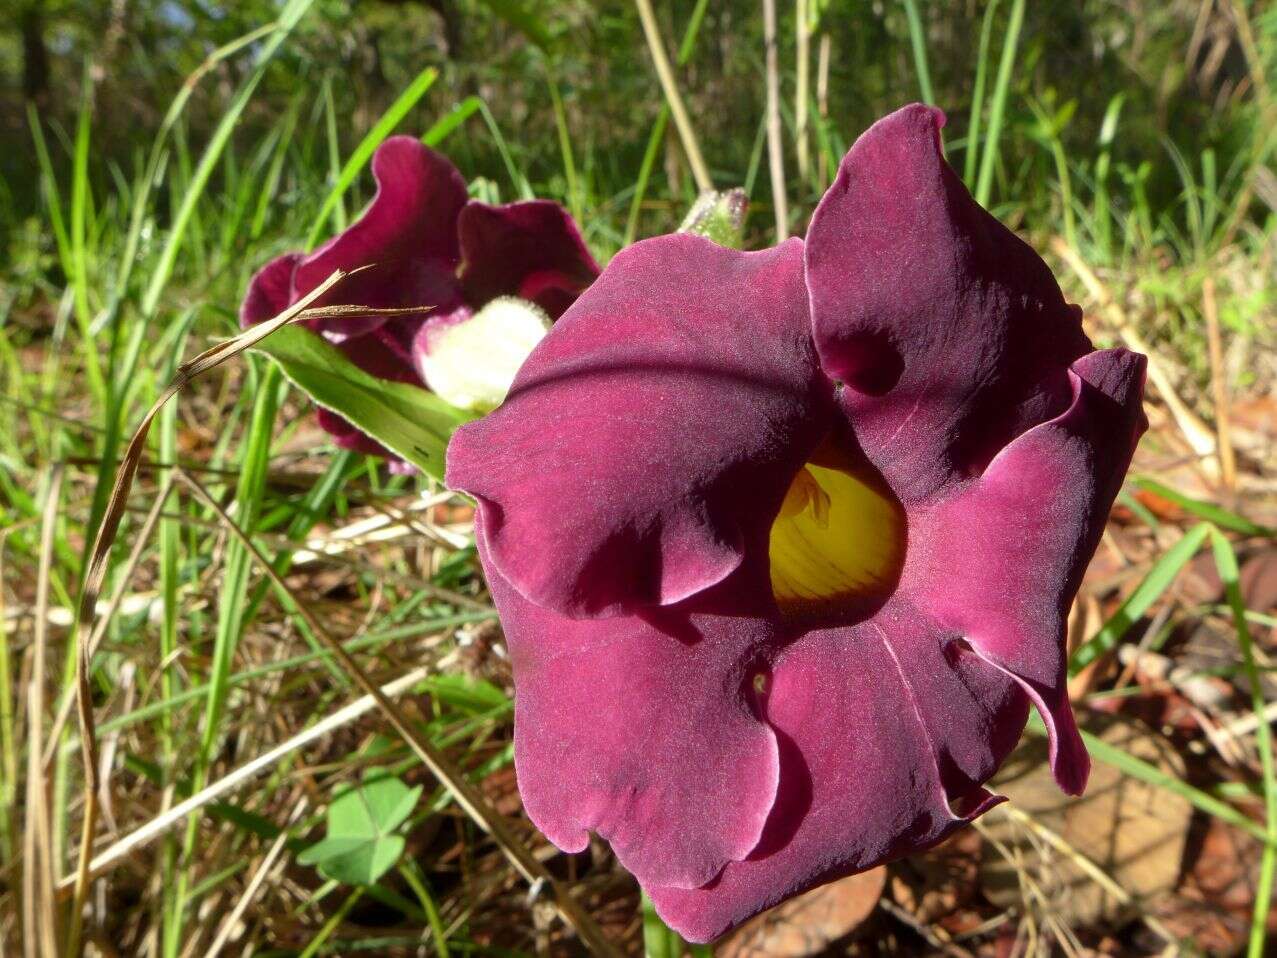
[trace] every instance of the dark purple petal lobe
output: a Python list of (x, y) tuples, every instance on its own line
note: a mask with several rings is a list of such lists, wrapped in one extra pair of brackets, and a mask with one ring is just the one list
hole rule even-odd
[(457, 431), (448, 451), (448, 484), (477, 497), (488, 565), (531, 601), (571, 616), (601, 615), (678, 602), (725, 579), (738, 568), (748, 548), (766, 553), (767, 531), (792, 477), (829, 426), (827, 387), (811, 348), (802, 277), (801, 242), (793, 241), (766, 252), (740, 253), (691, 235), (669, 235), (624, 249), (532, 352), (501, 409)]
[(775, 737), (751, 710), (745, 666), (749, 649), (771, 637), (764, 622), (747, 618), (697, 617), (687, 624), (700, 638), (672, 634), (634, 617), (574, 621), (528, 602), (485, 563), (492, 592), (503, 622), (518, 683), (515, 718), (515, 758), (521, 796), (529, 816), (547, 837), (567, 852), (583, 851), (592, 829), (610, 842), (623, 865), (644, 883), (693, 888), (711, 880), (727, 862), (744, 858), (756, 845), (775, 797), (778, 771)]
[[(358, 221), (300, 262), (294, 277), (294, 296), (305, 295), (337, 269), (349, 271), (364, 266), (372, 267), (352, 275), (315, 305), (349, 303), (378, 308), (398, 308), (416, 306), (441, 307), (458, 299), (454, 271), (458, 260), (457, 219), (467, 199), (466, 184), (459, 173), (446, 158), (411, 137), (398, 136), (387, 139), (373, 155), (372, 170), (377, 183), (376, 196)], [(381, 326), (382, 317), (327, 319), (316, 326), (331, 334), (357, 336)]]
[(807, 633), (781, 654), (768, 683), (764, 716), (775, 730), (780, 747), (780, 787), (772, 816), (755, 851), (744, 861), (729, 863), (718, 879), (698, 889), (647, 888), (662, 917), (686, 938), (706, 942), (771, 905), (814, 886), (933, 845), (998, 801), (979, 785), (1005, 757), (1024, 722), (1027, 707), (1015, 684), (970, 652), (945, 653), (945, 635), (905, 605), (893, 605), (869, 622), (856, 627)]
[(268, 263), (253, 276), (240, 308), (239, 316), (241, 326), (246, 327), (268, 320), (282, 312), (292, 303), (291, 294), (293, 272), (301, 258), (300, 254), (290, 253), (278, 257)]
[(477, 307), (501, 295), (512, 295), (538, 303), (553, 318), (559, 317), (574, 300), (599, 275), (600, 269), (586, 246), (573, 219), (563, 207), (551, 201), (535, 200), (495, 206), (471, 200), (460, 213), (458, 224), (462, 262), (460, 277), (467, 301)]
[(1073, 795), (1084, 789), (1090, 765), (1067, 699), (1064, 639), (1066, 613), (1094, 550), (1138, 439), (1146, 424), (1141, 405), (1145, 359), (1121, 349), (1092, 353), (1075, 362), (1071, 372), (1074, 400), (1062, 415), (1028, 431), (1000, 452), (982, 475), (919, 521), (918, 595), (920, 603), (943, 624), (964, 636), (978, 654), (1016, 678), (1039, 708), (1051, 737), (1050, 759), (1059, 785)]
[(939, 134), (942, 112), (915, 104), (884, 118), (863, 134), (843, 160), (836, 179), (815, 212), (807, 235), (806, 258), (816, 345), (826, 372), (849, 386), (840, 395), (863, 448), (906, 505), (929, 497), (949, 482), (980, 472), (996, 450), (1020, 432), (1058, 413), (1069, 401), (1067, 365), (1091, 348), (1081, 329), (1079, 312), (1066, 304), (1050, 271), (1034, 251), (976, 204), (940, 154)]

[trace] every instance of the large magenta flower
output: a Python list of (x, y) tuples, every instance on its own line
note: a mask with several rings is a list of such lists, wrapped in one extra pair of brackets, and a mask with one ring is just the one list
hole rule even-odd
[(1000, 800), (983, 787), (1017, 741), (1033, 702), (1050, 730), (1050, 761), (1062, 789), (1081, 793), (1090, 767), (1066, 697), (1063, 639), (1066, 613), (1142, 430), (1143, 357), (1122, 350), (1094, 351), (1042, 259), (974, 202), (940, 155), (941, 112), (915, 104), (887, 117), (858, 139), (816, 212), (807, 236), (758, 253), (734, 252), (688, 234), (659, 237), (623, 250), (532, 353), (500, 410), (459, 430), (449, 448), (448, 483), (477, 498), (477, 544), (510, 645), (516, 684), (515, 764), (530, 818), (564, 851), (583, 850), (591, 829), (607, 839), (671, 925), (692, 940), (706, 941), (768, 906), (815, 885), (932, 845)]
[[(340, 347), (353, 362), (376, 377), (427, 386), (421, 367), (430, 332), (465, 319), (494, 298), (512, 295), (535, 304), (556, 319), (600, 273), (569, 213), (555, 202), (534, 200), (495, 206), (468, 199), (466, 182), (447, 158), (408, 136), (395, 136), (382, 143), (371, 160), (378, 190), (363, 217), (311, 254), (289, 253), (272, 260), (253, 277), (239, 313), (245, 326), (271, 318), (315, 288), (335, 270), (371, 266), (350, 277), (314, 305), (342, 303), (381, 308), (433, 307), (427, 312), (403, 316), (314, 320), (310, 327)], [(395, 458), (381, 445), (329, 410), (319, 409), (319, 421), (340, 447)]]

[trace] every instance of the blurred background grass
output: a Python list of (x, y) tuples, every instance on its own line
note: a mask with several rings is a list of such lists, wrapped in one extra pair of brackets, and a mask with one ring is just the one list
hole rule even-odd
[[(314, 427), (307, 403), (257, 356), (220, 366), (166, 408), (152, 433), (95, 620), (87, 690), (97, 713), (102, 788), (92, 852), (112, 853), (78, 909), (70, 904), (86, 800), (74, 711), (77, 598), (124, 443), (181, 358), (235, 331), (235, 311), (251, 272), (272, 256), (343, 227), (371, 194), (366, 155), (390, 131), (422, 134), (450, 155), (481, 198), (554, 197), (572, 208), (601, 261), (629, 240), (673, 229), (698, 191), (694, 166), (671, 122), (635, 6), (619, 2), (487, 0), (10, 0), (0, 23), (0, 544), (0, 952), (42, 954), (80, 938), (101, 954), (560, 953), (579, 947), (484, 838), (371, 709), (288, 751), (258, 777), (216, 793), (233, 770), (335, 713), (359, 693), (299, 608), (311, 610), (379, 682), (428, 666), (404, 702), (412, 721), (478, 785), (557, 878), (574, 881), (594, 920), (626, 952), (644, 947), (637, 892), (604, 852), (556, 856), (520, 816), (510, 773), (508, 670), (468, 539), (467, 509), (423, 480), (389, 477), (376, 461), (334, 450)], [(1160, 769), (1111, 749), (1106, 761), (1189, 802), (1198, 831), (1167, 894), (1182, 896), (1204, 830), (1218, 825), (1255, 848), (1240, 906), (1214, 903), (1218, 941), (1186, 919), (1162, 925), (1177, 947), (1262, 952), (1275, 862), (1277, 798), (1267, 734), (1273, 596), (1261, 588), (1274, 525), (1276, 107), (1269, 83), (1277, 57), (1277, 9), (1244, 0), (1090, 0), (1073, 4), (996, 0), (780, 0), (776, 27), (781, 176), (768, 169), (765, 23), (761, 0), (656, 0), (654, 15), (714, 185), (750, 192), (749, 246), (771, 243), (783, 194), (786, 231), (799, 235), (847, 145), (877, 116), (922, 97), (947, 110), (946, 152), (979, 198), (1044, 252), (1101, 345), (1125, 342), (1152, 353), (1159, 374), (1149, 393), (1152, 428), (1075, 614), (1075, 695), (1091, 705), (1162, 702), (1154, 726), (1181, 700), (1224, 727), (1259, 709), (1230, 753), (1196, 725), (1169, 738), (1189, 764)], [(325, 831), (325, 808), (366, 774), (426, 785), (426, 798), (396, 830), (409, 849), (373, 882), (297, 860)], [(1007, 929), (1044, 928), (1042, 947), (1143, 947), (1129, 923), (1060, 920), (1028, 893), (1007, 921), (955, 944), (952, 931), (884, 904), (868, 937), (887, 953), (995, 948)], [(1203, 673), (1222, 684), (1207, 705), (1183, 690)], [(1145, 655), (1161, 655), (1182, 680), (1150, 679)], [(246, 541), (254, 543), (284, 578), (272, 585)], [(167, 811), (192, 794), (201, 812), (184, 819)], [(1203, 660), (1201, 630), (1224, 644)]]

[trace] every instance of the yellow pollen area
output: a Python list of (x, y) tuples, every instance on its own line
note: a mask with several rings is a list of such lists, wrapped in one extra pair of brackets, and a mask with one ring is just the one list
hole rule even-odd
[(770, 533), (770, 573), (773, 595), (782, 612), (804, 615), (848, 611), (886, 596), (897, 581), (903, 563), (906, 534), (905, 517), (901, 506), (878, 484), (857, 474), (849, 460), (827, 441), (794, 477)]

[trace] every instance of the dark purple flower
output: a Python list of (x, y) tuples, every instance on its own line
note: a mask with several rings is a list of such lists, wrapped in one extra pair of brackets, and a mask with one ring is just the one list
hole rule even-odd
[[(395, 136), (382, 143), (371, 160), (378, 191), (360, 220), (310, 254), (288, 253), (273, 260), (254, 276), (239, 312), (242, 325), (250, 325), (273, 317), (316, 287), (335, 270), (371, 266), (351, 276), (313, 305), (352, 304), (380, 308), (433, 307), (427, 312), (401, 316), (313, 320), (310, 327), (333, 342), (359, 367), (379, 378), (427, 386), (420, 365), (428, 331), (464, 320), (496, 296), (515, 296), (535, 304), (556, 319), (600, 272), (569, 214), (555, 202), (534, 200), (495, 206), (468, 199), (466, 183), (447, 158), (408, 136)], [(396, 459), (384, 447), (333, 412), (321, 408), (318, 419), (340, 447)]]
[(475, 496), (477, 545), (508, 638), (516, 683), (515, 757), (521, 793), (532, 821), (563, 850), (583, 850), (591, 829), (607, 839), (674, 929), (705, 942), (765, 908), (815, 885), (932, 845), (1001, 800), (983, 787), (1014, 746), (1034, 703), (1050, 730), (1050, 761), (1063, 790), (1081, 793), (1090, 767), (1066, 697), (1063, 639), (1066, 613), (1142, 430), (1143, 357), (1122, 350), (1094, 351), (1042, 259), (974, 202), (940, 155), (941, 112), (914, 105), (883, 119), (857, 141), (816, 211), (807, 236), (755, 254), (730, 251), (694, 235), (662, 236), (623, 250), (532, 353), (500, 410), (459, 430), (449, 447), (448, 483)]

